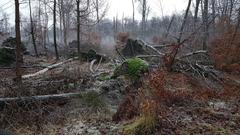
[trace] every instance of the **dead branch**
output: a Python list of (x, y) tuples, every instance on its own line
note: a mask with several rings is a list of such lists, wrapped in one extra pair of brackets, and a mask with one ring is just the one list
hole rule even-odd
[(103, 59), (102, 57), (101, 57), (96, 69), (95, 68), (96, 72), (98, 70), (101, 63)]
[[(21, 66), (21, 68), (47, 68), (47, 66), (37, 65), (34, 65), (30, 66)], [(15, 67), (0, 67), (0, 69), (15, 69)]]
[(1, 108), (6, 105), (13, 103), (15, 103), (19, 105), (22, 105), (33, 102), (37, 102), (41, 101), (41, 103), (46, 102), (54, 101), (55, 102), (60, 101), (64, 101), (75, 98), (79, 98), (82, 97), (81, 93), (66, 93), (62, 94), (58, 94), (48, 95), (43, 95), (27, 97), (18, 97), (4, 98), (0, 98), (0, 108)]
[(162, 55), (139, 55), (135, 57), (139, 58), (143, 58), (156, 57), (162, 57)]
[(94, 63), (98, 60), (95, 59), (91, 61), (90, 66), (89, 68), (92, 73), (96, 72), (94, 71), (93, 68)]
[(72, 58), (62, 62), (58, 63), (48, 66), (46, 67), (48, 68), (45, 68), (37, 72), (32, 74), (24, 75), (22, 77), (23, 79), (27, 79), (33, 77), (43, 74), (48, 71), (58, 67), (62, 65), (72, 61), (78, 58), (76, 57), (74, 58)]
[(205, 50), (200, 50), (198, 51), (189, 53), (185, 55), (181, 56), (178, 58), (176, 59), (181, 59), (192, 56), (198, 54), (207, 54), (207, 51)]
[(156, 53), (157, 55), (161, 55), (163, 56), (166, 55), (160, 52), (155, 48), (149, 44), (145, 43), (143, 40), (138, 40), (145, 49), (145, 50), (149, 49)]
[(163, 48), (175, 46), (174, 44), (167, 44), (165, 45), (152, 45), (152, 47), (157, 48)]

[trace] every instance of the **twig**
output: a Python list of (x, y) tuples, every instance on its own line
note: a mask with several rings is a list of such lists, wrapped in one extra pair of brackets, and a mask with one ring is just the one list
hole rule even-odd
[(96, 72), (94, 71), (93, 68), (94, 63), (98, 60), (95, 59), (93, 60), (92, 60), (90, 64), (90, 68), (89, 68), (92, 73)]

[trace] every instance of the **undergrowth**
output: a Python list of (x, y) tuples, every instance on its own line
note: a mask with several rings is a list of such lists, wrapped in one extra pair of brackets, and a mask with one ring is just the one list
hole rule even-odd
[(124, 75), (128, 77), (132, 80), (136, 80), (140, 78), (141, 73), (146, 72), (148, 70), (148, 66), (149, 66), (147, 62), (139, 58), (130, 58), (132, 59), (128, 59), (125, 61), (119, 66), (114, 70), (114, 74), (113, 74), (112, 78), (117, 78), (119, 76)]

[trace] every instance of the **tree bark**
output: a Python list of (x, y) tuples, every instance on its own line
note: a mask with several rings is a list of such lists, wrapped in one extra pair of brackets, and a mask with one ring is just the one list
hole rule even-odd
[(22, 56), (21, 55), (21, 41), (20, 26), (20, 20), (19, 5), (19, 0), (15, 0), (15, 23), (16, 39), (16, 50), (15, 48), (16, 52), (16, 80), (17, 84), (21, 85), (22, 83), (21, 65)]
[(132, 0), (132, 5), (133, 11), (132, 15), (133, 13), (132, 24), (132, 28), (134, 32), (135, 28), (135, 5), (134, 0)]
[(0, 98), (0, 109), (1, 109), (5, 106), (12, 103), (18, 104), (19, 106), (23, 105), (28, 104), (39, 102), (44, 103), (55, 102), (59, 102), (59, 101), (64, 103), (65, 102), (71, 99), (76, 98), (80, 98), (82, 97), (82, 93), (64, 93), (62, 94), (45, 95), (34, 96), (28, 97), (20, 97), (4, 98)]
[(146, 16), (147, 6), (146, 8), (147, 4), (146, 6), (146, 0), (143, 0), (142, 7), (142, 36), (144, 37), (145, 36), (146, 22)]
[(197, 18), (198, 20), (198, 14), (200, 2), (202, 0), (196, 0), (196, 5), (194, 13), (194, 28), (196, 28)]
[(169, 34), (172, 24), (175, 18), (175, 16), (174, 14), (171, 18), (170, 22), (167, 28), (167, 31), (165, 35), (165, 38), (167, 38)]
[(81, 55), (80, 50), (80, 0), (76, 0), (77, 4), (77, 44), (78, 54), (79, 60), (81, 56), (79, 55)]
[(96, 8), (97, 18), (97, 22), (98, 24), (100, 20), (99, 15), (99, 0), (96, 0)]
[(192, 0), (189, 0), (188, 3), (188, 5), (185, 13), (183, 22), (180, 29), (180, 32), (178, 40), (178, 44), (180, 44), (182, 37), (183, 33), (186, 23), (187, 19), (191, 4)]
[(215, 31), (216, 26), (215, 22), (216, 24), (215, 18), (216, 20), (216, 11), (215, 7), (216, 1), (214, 0), (212, 0), (212, 4), (211, 2), (212, 6), (212, 12), (213, 26), (213, 31)]
[(31, 31), (32, 41), (35, 53), (36, 57), (39, 57), (36, 44), (35, 35), (34, 30), (34, 26), (32, 16), (31, 2), (31, 0), (29, 0), (29, 9), (30, 17)]
[(54, 43), (56, 58), (58, 60), (59, 60), (59, 56), (57, 47), (56, 36), (56, 0), (54, 0), (54, 4), (53, 15), (53, 29)]
[(203, 36), (203, 42), (202, 46), (203, 50), (207, 50), (207, 42), (209, 34), (209, 30), (208, 27), (209, 29), (208, 18), (208, 0), (204, 0), (204, 5), (203, 18), (202, 16), (203, 20), (204, 27)]

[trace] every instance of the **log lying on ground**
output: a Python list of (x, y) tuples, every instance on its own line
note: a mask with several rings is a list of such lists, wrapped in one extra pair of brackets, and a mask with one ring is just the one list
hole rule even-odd
[[(21, 68), (47, 68), (47, 66), (37, 65), (34, 65), (30, 66), (21, 66)], [(15, 67), (0, 67), (0, 69), (15, 69)]]
[(46, 67), (48, 68), (45, 68), (37, 72), (32, 74), (24, 75), (22, 77), (23, 79), (27, 79), (33, 77), (43, 74), (49, 70), (56, 68), (57, 68), (57, 67), (72, 61), (78, 58), (79, 57), (75, 57), (70, 59), (69, 59), (65, 61), (58, 63), (48, 66)]
[(81, 98), (82, 96), (82, 94), (80, 93), (65, 93), (63, 94), (59, 94), (47, 95), (43, 95), (27, 97), (20, 97), (4, 98), (0, 98), (0, 108), (1, 108), (9, 104), (13, 103), (21, 106), (22, 105), (32, 103), (39, 102), (43, 103), (52, 102), (66, 102), (68, 100), (75, 98)]

